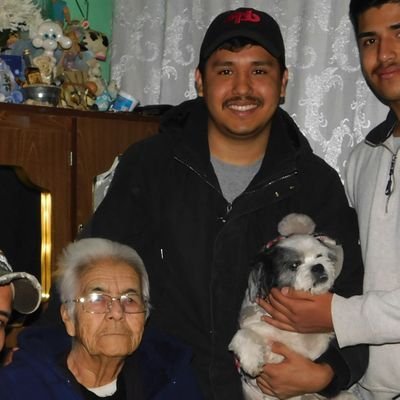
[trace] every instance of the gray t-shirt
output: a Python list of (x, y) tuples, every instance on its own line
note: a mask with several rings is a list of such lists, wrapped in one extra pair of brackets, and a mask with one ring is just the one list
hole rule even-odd
[(262, 162), (262, 158), (251, 164), (243, 166), (240, 166), (226, 163), (212, 156), (211, 157), (211, 162), (219, 182), (222, 193), (225, 199), (230, 203), (244, 191), (258, 171)]

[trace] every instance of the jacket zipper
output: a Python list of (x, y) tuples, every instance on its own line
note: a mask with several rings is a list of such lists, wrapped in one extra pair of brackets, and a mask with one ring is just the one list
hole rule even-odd
[[(291, 177), (298, 174), (298, 170), (296, 169), (280, 177), (275, 179), (268, 182), (260, 182), (252, 191), (244, 192), (238, 196), (238, 198), (246, 194), (250, 194), (255, 192), (261, 188), (264, 188), (272, 185), (280, 181), (282, 181)], [(222, 195), (218, 189), (210, 182), (209, 182), (207, 178), (190, 165), (181, 159), (174, 155), (174, 159), (186, 167), (198, 176), (207, 184), (214, 190)], [(225, 215), (218, 218), (221, 222), (225, 223), (227, 222), (227, 218), (231, 211), (233, 207), (233, 203), (228, 203), (226, 209)], [(278, 197), (281, 195), (276, 191), (274, 196)]]
[[(298, 174), (298, 170), (296, 169), (295, 169), (290, 172), (280, 177), (265, 183), (263, 182), (259, 183), (256, 188), (255, 188), (252, 190), (244, 193), (248, 194), (253, 193), (258, 190), (259, 190), (260, 186), (262, 188), (270, 186), (278, 182), (282, 181), (291, 177)], [(279, 192), (275, 192), (275, 196), (279, 198), (280, 194)]]
[(223, 216), (218, 217), (217, 219), (220, 221), (224, 224), (227, 222), (227, 218), (232, 209), (232, 203), (228, 202), (226, 209), (225, 215)]
[(390, 199), (395, 187), (395, 180), (394, 171), (396, 163), (397, 157), (397, 153), (392, 150), (384, 143), (375, 144), (367, 140), (366, 139), (366, 143), (373, 147), (377, 147), (381, 146), (390, 152), (391, 156), (391, 161), (389, 170), (388, 179), (385, 189), (385, 194), (387, 197), (386, 199), (385, 210), (386, 215), (388, 212), (388, 208)]
[(385, 190), (385, 194), (387, 197), (385, 208), (385, 213), (388, 213), (388, 207), (390, 198), (394, 190), (395, 184), (394, 170), (396, 162), (397, 157), (397, 153), (393, 153), (391, 150), (392, 156), (389, 172), (388, 181)]
[[(291, 177), (298, 174), (298, 170), (295, 169), (287, 174), (275, 179), (268, 182), (260, 182), (252, 191), (244, 192), (238, 196), (238, 198), (245, 194), (253, 193), (262, 188), (270, 186), (277, 182), (282, 181)], [(190, 165), (176, 156), (174, 156), (174, 159), (179, 162), (185, 166), (197, 175), (206, 183), (212, 188), (219, 193), (220, 192), (212, 183), (208, 181), (206, 177), (200, 173)], [(232, 209), (232, 203), (228, 203), (227, 209), (227, 213), (224, 215), (228, 215)], [(277, 192), (275, 192), (276, 197), (279, 197), (280, 194)]]
[(180, 163), (185, 166), (197, 175), (206, 183), (212, 188), (219, 193), (221, 192), (207, 179), (205, 175), (203, 175), (200, 173), (190, 165), (176, 156), (174, 156), (174, 159)]

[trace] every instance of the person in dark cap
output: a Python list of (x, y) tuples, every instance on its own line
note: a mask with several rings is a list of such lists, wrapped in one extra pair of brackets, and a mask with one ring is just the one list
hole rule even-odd
[[(228, 345), (237, 329), (239, 311), (246, 288), (251, 262), (262, 246), (277, 236), (278, 222), (290, 212), (307, 213), (316, 223), (316, 230), (336, 239), (343, 245), (345, 257), (343, 269), (334, 290), (346, 297), (362, 292), (363, 269), (358, 242), (358, 228), (355, 213), (349, 206), (340, 180), (336, 172), (315, 154), (293, 120), (279, 105), (284, 101), (288, 79), (283, 38), (277, 22), (267, 13), (251, 8), (240, 8), (224, 12), (214, 19), (205, 34), (195, 75), (198, 97), (171, 108), (161, 119), (159, 134), (135, 144), (122, 156), (108, 193), (83, 231), (81, 236), (103, 237), (124, 243), (137, 249), (147, 265), (152, 288), (154, 309), (148, 323), (180, 338), (192, 347), (194, 356), (192, 361), (206, 399), (239, 400), (243, 398), (240, 377)], [(284, 355), (285, 363), (266, 366), (256, 381), (264, 393), (283, 398), (311, 392), (332, 396), (358, 379), (364, 371), (367, 363), (367, 348), (359, 346), (339, 350), (333, 340), (331, 347), (317, 360), (311, 361), (276, 343), (273, 350)]]
[(11, 316), (12, 310), (13, 309), (22, 314), (30, 314), (37, 310), (41, 302), (41, 286), (36, 277), (26, 272), (14, 272), (11, 266), (8, 262), (3, 252), (0, 249), (0, 352), (3, 348), (5, 343), (5, 329)]

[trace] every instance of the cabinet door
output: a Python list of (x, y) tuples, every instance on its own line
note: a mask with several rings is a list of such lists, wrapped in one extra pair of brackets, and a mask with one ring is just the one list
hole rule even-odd
[[(46, 272), (43, 268), (54, 269), (56, 260), (64, 246), (72, 239), (71, 208), (71, 175), (70, 158), (72, 146), (72, 131), (73, 125), (71, 117), (55, 116), (38, 113), (34, 106), (31, 113), (26, 106), (19, 111), (17, 107), (11, 111), (7, 108), (0, 107), (0, 165), (9, 165), (21, 167), (26, 175), (33, 184), (41, 189), (47, 195), (43, 197), (42, 205), (46, 220), (42, 222), (48, 225), (42, 227), (42, 235), (48, 235), (42, 238), (42, 281), (44, 294), (48, 294), (50, 282), (50, 271)], [(49, 233), (44, 231), (50, 227)]]
[(130, 144), (139, 141), (156, 133), (158, 129), (159, 123), (158, 118), (150, 117), (122, 118), (118, 115), (112, 115), (107, 118), (102, 118), (78, 117), (77, 122), (76, 187), (77, 201), (75, 225), (76, 233), (79, 229), (79, 227), (86, 223), (93, 211), (93, 184), (96, 176), (109, 170), (113, 163), (114, 159), (125, 151)]

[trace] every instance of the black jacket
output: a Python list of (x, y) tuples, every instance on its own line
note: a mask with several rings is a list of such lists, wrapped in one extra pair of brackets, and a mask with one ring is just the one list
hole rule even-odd
[[(28, 327), (18, 337), (20, 349), (14, 353), (13, 362), (6, 367), (0, 369), (1, 400), (23, 399), (38, 400), (82, 400), (86, 398), (77, 382), (66, 366), (66, 357), (71, 349), (71, 339), (67, 334), (64, 327), (40, 328)], [(144, 335), (140, 345), (136, 351), (127, 357), (118, 379), (117, 386), (122, 386), (127, 400), (176, 400), (181, 399), (202, 400), (199, 387), (190, 365), (191, 351), (173, 338), (157, 331), (145, 328)]]
[[(207, 399), (241, 399), (241, 386), (228, 345), (236, 330), (239, 310), (247, 283), (250, 262), (261, 246), (277, 236), (277, 223), (290, 212), (298, 212), (310, 215), (316, 223), (316, 229), (338, 240), (344, 245), (345, 263), (335, 289), (340, 295), (349, 296), (361, 293), (363, 270), (358, 241), (358, 229), (354, 211), (349, 208), (340, 179), (335, 171), (314, 154), (293, 120), (280, 108), (274, 117), (268, 149), (259, 171), (245, 191), (231, 205), (224, 199), (210, 161), (207, 133), (207, 110), (202, 98), (183, 103), (170, 110), (162, 119), (159, 134), (134, 145), (123, 155), (108, 193), (85, 230), (84, 235), (99, 236), (123, 242), (135, 248), (143, 258), (150, 275), (153, 308), (150, 322), (182, 339), (194, 348), (194, 364)], [(327, 391), (332, 393), (360, 378), (367, 364), (367, 350), (363, 346), (339, 350), (332, 347), (321, 359), (332, 365), (337, 375)]]

